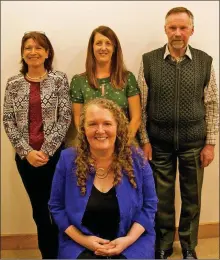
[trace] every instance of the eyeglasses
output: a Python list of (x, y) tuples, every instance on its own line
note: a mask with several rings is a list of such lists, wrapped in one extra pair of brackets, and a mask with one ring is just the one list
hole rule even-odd
[(45, 32), (41, 31), (28, 31), (23, 34), (26, 35), (30, 33), (37, 33), (42, 34), (46, 36)]

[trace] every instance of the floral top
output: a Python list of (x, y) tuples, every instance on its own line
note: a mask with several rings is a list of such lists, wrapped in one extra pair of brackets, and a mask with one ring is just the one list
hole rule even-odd
[(110, 77), (106, 78), (98, 79), (99, 87), (98, 89), (91, 87), (88, 83), (87, 77), (84, 75), (77, 75), (73, 76), (70, 86), (70, 96), (73, 103), (86, 103), (90, 100), (97, 98), (103, 97), (112, 100), (116, 103), (123, 109), (128, 117), (128, 97), (139, 95), (140, 91), (135, 77), (133, 73), (129, 72), (127, 82), (123, 89), (118, 89), (113, 87), (110, 81)]

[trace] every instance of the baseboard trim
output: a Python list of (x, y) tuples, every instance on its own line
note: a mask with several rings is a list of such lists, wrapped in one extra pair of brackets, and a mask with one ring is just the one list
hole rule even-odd
[(37, 249), (38, 247), (37, 235), (35, 234), (14, 234), (12, 235), (1, 235), (1, 250), (11, 250), (28, 249)]
[[(37, 236), (36, 234), (14, 234), (12, 235), (1, 235), (1, 250), (10, 250), (29, 249), (38, 249)], [(199, 236), (198, 234), (199, 239), (201, 239), (219, 237), (219, 222), (217, 223), (208, 223), (200, 224), (199, 229)], [(176, 233), (175, 240), (179, 240), (177, 232)]]
[[(198, 238), (201, 239), (212, 238), (219, 237), (219, 222), (215, 222), (217, 223), (204, 223), (199, 225), (199, 227)], [(175, 239), (177, 241), (179, 240), (178, 233), (176, 230)]]

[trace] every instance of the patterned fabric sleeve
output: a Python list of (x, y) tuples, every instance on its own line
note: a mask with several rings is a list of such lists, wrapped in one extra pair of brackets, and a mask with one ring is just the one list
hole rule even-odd
[(140, 70), (139, 69), (138, 79), (138, 83), (141, 93), (141, 99), (142, 115), (141, 124), (138, 131), (141, 145), (143, 145), (149, 142), (149, 140), (146, 128), (147, 118), (146, 111), (148, 92), (148, 87), (145, 80), (144, 75), (143, 61), (141, 61)]
[(204, 92), (204, 101), (206, 113), (205, 120), (206, 120), (207, 130), (206, 144), (216, 145), (216, 136), (218, 132), (219, 117), (218, 113), (218, 93), (214, 69), (212, 64), (211, 68), (211, 71), (210, 80), (207, 86), (205, 87)]
[(83, 85), (81, 77), (82, 76), (76, 75), (72, 78), (70, 85), (70, 98), (73, 103), (79, 103), (83, 104), (84, 103), (84, 99), (82, 91), (82, 85)]
[(45, 139), (43, 144), (41, 148), (41, 150), (50, 156), (52, 156), (55, 152), (60, 146), (64, 139), (68, 130), (69, 126), (71, 122), (71, 104), (69, 96), (69, 87), (68, 80), (66, 74), (62, 73), (62, 78), (59, 78), (56, 82), (58, 89), (58, 94), (57, 115), (57, 121), (54, 125), (53, 129), (51, 129), (51, 133), (49, 135), (45, 135)]
[(13, 85), (9, 83), (10, 79), (7, 82), (5, 93), (3, 109), (3, 124), (7, 135), (9, 139), (19, 156), (23, 159), (26, 157), (29, 152), (33, 150), (33, 149), (26, 141), (18, 129), (17, 124), (16, 118), (13, 106), (13, 96), (14, 96), (12, 91)]
[(129, 97), (137, 95), (140, 93), (140, 90), (136, 79), (133, 73), (129, 72), (127, 84), (126, 90), (127, 92), (127, 97)]

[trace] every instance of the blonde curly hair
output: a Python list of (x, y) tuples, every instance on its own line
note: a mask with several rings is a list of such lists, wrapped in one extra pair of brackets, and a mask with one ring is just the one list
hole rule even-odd
[(114, 179), (113, 186), (115, 186), (121, 181), (123, 172), (122, 171), (123, 169), (126, 174), (132, 186), (135, 188), (137, 187), (135, 180), (135, 177), (132, 164), (132, 156), (131, 145), (129, 141), (128, 121), (124, 113), (118, 105), (114, 102), (110, 100), (102, 98), (97, 98), (90, 101), (84, 105), (83, 110), (80, 117), (80, 122), (79, 129), (77, 147), (76, 145), (77, 152), (77, 156), (75, 160), (76, 166), (77, 185), (80, 187), (81, 193), (84, 196), (86, 192), (86, 184), (88, 176), (91, 172), (91, 160), (90, 147), (85, 134), (85, 126), (86, 114), (87, 110), (91, 105), (95, 105), (104, 109), (109, 110), (112, 114), (117, 124), (117, 135), (115, 143), (115, 149), (112, 163), (111, 168), (114, 173)]

